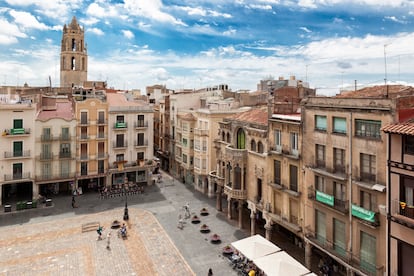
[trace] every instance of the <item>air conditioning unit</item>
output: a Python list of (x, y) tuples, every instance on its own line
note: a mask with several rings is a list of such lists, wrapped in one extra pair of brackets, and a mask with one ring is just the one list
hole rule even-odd
[(387, 214), (387, 210), (386, 205), (380, 205), (382, 204), (378, 205), (379, 213), (382, 215), (386, 216)]

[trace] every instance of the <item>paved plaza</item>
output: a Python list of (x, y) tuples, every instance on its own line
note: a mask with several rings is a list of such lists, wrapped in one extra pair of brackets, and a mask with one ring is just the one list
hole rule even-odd
[[(248, 236), (248, 232), (237, 228), (236, 222), (228, 221), (224, 214), (215, 211), (215, 199), (210, 199), (194, 190), (189, 186), (179, 182), (164, 174), (162, 183), (148, 187), (144, 194), (106, 199), (100, 199), (96, 193), (87, 194), (76, 197), (77, 208), (71, 208), (71, 196), (56, 196), (51, 207), (41, 206), (35, 209), (0, 214), (0, 275), (207, 275), (208, 269), (212, 268), (215, 275), (236, 275), (221, 253), (222, 246)], [(183, 214), (183, 207), (188, 201), (191, 213), (199, 215), (201, 208), (208, 208), (209, 216), (202, 216), (200, 224), (192, 224), (188, 219), (182, 230), (177, 228), (179, 214)], [(123, 221), (124, 205), (128, 201), (129, 218), (127, 222), (128, 230), (128, 237), (125, 241), (117, 236), (117, 231), (110, 228), (114, 220)], [(104, 227), (103, 240), (97, 240), (97, 233), (95, 228), (83, 233), (82, 227), (89, 223), (98, 223)], [(216, 232), (222, 239), (222, 244), (211, 244), (209, 237)], [(204, 234), (199, 231), (201, 223), (210, 226), (211, 233)], [(109, 247), (107, 237), (108, 232), (111, 232)]]

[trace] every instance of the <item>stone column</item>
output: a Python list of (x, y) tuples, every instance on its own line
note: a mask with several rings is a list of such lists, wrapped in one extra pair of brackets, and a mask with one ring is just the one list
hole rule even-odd
[(220, 186), (217, 187), (216, 198), (216, 209), (221, 212), (222, 212), (222, 187)]
[(227, 215), (229, 220), (233, 219), (232, 218), (232, 209), (231, 202), (231, 198), (228, 198), (227, 201), (227, 213), (228, 211)]
[(243, 209), (242, 207), (241, 200), (238, 200), (237, 208), (238, 212), (238, 225), (239, 229), (242, 229), (243, 225), (242, 227), (242, 213)]
[(267, 240), (271, 240), (272, 231), (272, 227), (273, 228), (271, 223), (269, 222), (271, 221), (267, 221), (264, 227), (265, 229), (265, 237)]
[(251, 236), (255, 235), (256, 234), (255, 229), (256, 229), (256, 225), (255, 214), (257, 214), (253, 211), (252, 210), (250, 215), (251, 231)]
[(346, 269), (346, 275), (349, 276), (354, 276), (355, 275), (353, 270), (351, 270), (348, 266)]
[[(33, 185), (32, 190), (32, 199), (37, 199), (39, 196), (39, 185), (34, 183), (31, 185)], [(1, 196), (1, 190), (0, 192), (0, 198)]]
[(305, 265), (310, 271), (311, 269), (311, 258), (312, 254), (311, 252), (312, 246), (309, 241), (306, 240), (305, 243)]

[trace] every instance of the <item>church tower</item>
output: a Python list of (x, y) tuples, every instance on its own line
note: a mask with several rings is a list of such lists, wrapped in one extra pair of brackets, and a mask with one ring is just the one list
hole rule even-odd
[(63, 32), (61, 44), (60, 65), (60, 86), (64, 87), (83, 86), (87, 79), (87, 69), (88, 61), (87, 50), (85, 46), (84, 35), (84, 30), (78, 23), (74, 15), (71, 22), (67, 27), (66, 23), (63, 28)]

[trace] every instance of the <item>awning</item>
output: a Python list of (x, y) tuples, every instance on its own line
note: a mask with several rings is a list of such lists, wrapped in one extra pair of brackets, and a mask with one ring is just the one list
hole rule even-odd
[(247, 258), (251, 260), (270, 254), (280, 251), (281, 249), (277, 246), (260, 235), (256, 234), (258, 235), (251, 236), (231, 243), (232, 246)]
[(312, 272), (284, 251), (280, 251), (269, 255), (263, 256), (253, 260), (257, 267), (263, 271), (266, 275), (271, 276), (276, 276), (283, 275), (294, 276), (307, 275)]

